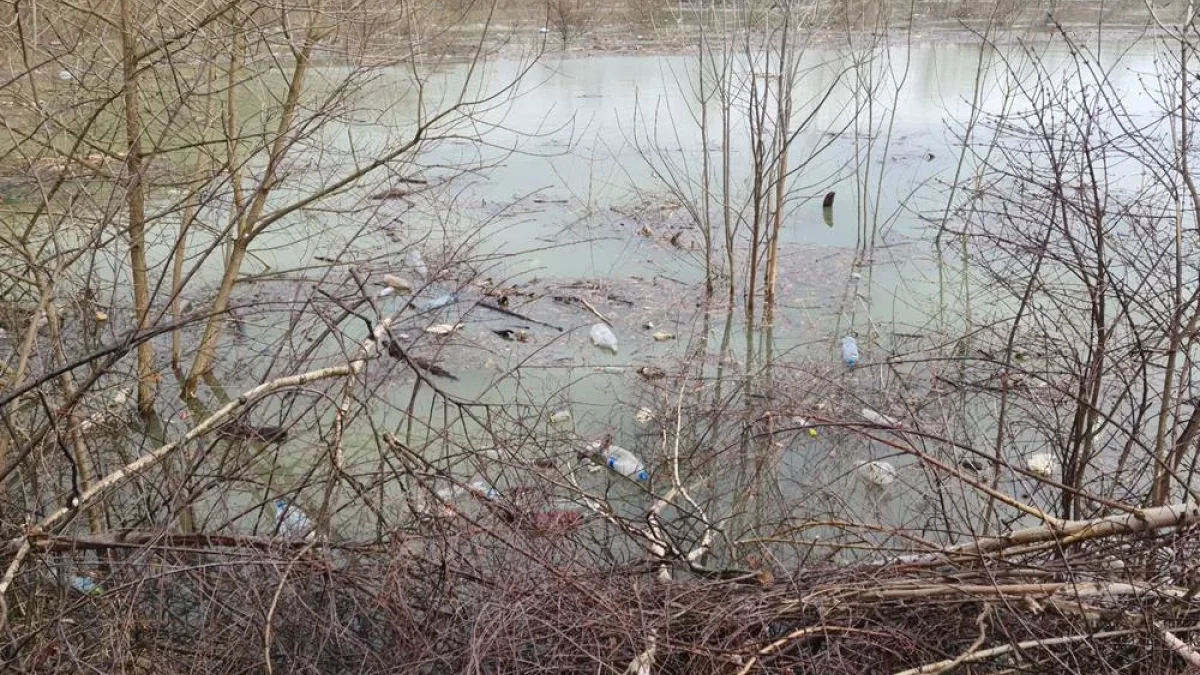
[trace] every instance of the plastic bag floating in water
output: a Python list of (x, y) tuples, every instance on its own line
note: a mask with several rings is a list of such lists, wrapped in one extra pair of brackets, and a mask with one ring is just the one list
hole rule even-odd
[(428, 278), (429, 270), (419, 249), (410, 249), (406, 255), (405, 260), (405, 264), (423, 278)]
[(1055, 472), (1057, 467), (1055, 459), (1050, 453), (1044, 452), (1038, 452), (1030, 456), (1026, 463), (1026, 468), (1031, 472), (1040, 476), (1047, 477), (1052, 476)]
[(897, 475), (897, 471), (893, 465), (885, 461), (877, 461), (858, 462), (858, 475), (865, 481), (873, 485), (881, 487), (885, 487), (895, 482)]
[(606, 325), (602, 323), (597, 323), (591, 327), (590, 336), (592, 342), (598, 349), (609, 351), (614, 355), (618, 353), (618, 341), (614, 332)]

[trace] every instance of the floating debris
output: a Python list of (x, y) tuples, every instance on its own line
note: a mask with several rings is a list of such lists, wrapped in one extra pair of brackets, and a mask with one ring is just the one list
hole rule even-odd
[(593, 442), (588, 445), (588, 452), (583, 457), (601, 458), (604, 465), (615, 472), (627, 477), (640, 481), (646, 481), (650, 477), (641, 459), (631, 452), (611, 443), (611, 435), (602, 440)]
[(885, 487), (894, 483), (897, 477), (897, 471), (893, 465), (885, 461), (877, 461), (857, 462), (858, 470), (858, 475), (867, 482), (876, 486)]
[(423, 278), (428, 278), (429, 272), (428, 268), (419, 249), (414, 249), (409, 250), (405, 258), (405, 264)]
[(675, 334), (663, 331), (657, 331), (652, 334), (652, 338), (656, 341), (660, 342), (664, 341), (675, 340)]
[(459, 296), (455, 293), (448, 293), (426, 301), (418, 305), (418, 309), (425, 311), (429, 311), (443, 308), (457, 301)]
[(476, 305), (509, 316), (536, 324), (551, 328), (562, 332), (564, 328), (535, 319), (484, 300), (476, 301)]
[(100, 596), (105, 593), (105, 589), (94, 581), (93, 579), (86, 576), (76, 575), (72, 579), (70, 584), (71, 588), (86, 595), (95, 596)]
[(452, 380), (457, 381), (459, 378), (440, 366), (424, 358), (414, 356), (409, 358), (416, 366), (426, 371), (432, 375), (445, 378)]
[(854, 368), (858, 363), (860, 359), (860, 353), (856, 339), (852, 336), (845, 336), (841, 342), (841, 349), (842, 359), (847, 367)]
[(371, 195), (368, 199), (378, 201), (397, 199), (402, 199), (412, 195), (412, 191), (401, 188), (391, 188)]
[(107, 322), (109, 319), (109, 315), (105, 312), (96, 309), (94, 315), (96, 322), (101, 323)]
[(1030, 456), (1026, 463), (1027, 470), (1037, 475), (1044, 477), (1049, 477), (1055, 474), (1057, 470), (1057, 463), (1053, 455), (1047, 452), (1038, 452)]
[(381, 278), (386, 287), (394, 292), (406, 294), (410, 294), (413, 289), (412, 285), (406, 280), (400, 277), (390, 274), (386, 274)]
[(597, 323), (592, 326), (590, 332), (590, 337), (593, 344), (599, 349), (609, 351), (614, 355), (618, 353), (618, 341), (614, 332), (606, 325), (602, 323)]
[(532, 342), (532, 335), (528, 330), (520, 329), (493, 329), (492, 332), (506, 341), (514, 341), (524, 343)]
[(457, 323), (455, 324), (436, 324), (429, 326), (424, 329), (426, 333), (439, 336), (444, 336), (449, 335), (457, 331), (463, 327), (463, 323)]
[(793, 417), (792, 419), (793, 423), (797, 424), (800, 429), (806, 429), (809, 436), (815, 438), (819, 435), (818, 430), (812, 425), (810, 421), (802, 417)]
[(655, 416), (654, 412), (647, 408), (643, 407), (638, 409), (634, 417), (636, 422), (643, 425), (648, 424), (654, 420), (656, 416)]
[(559, 408), (551, 412), (548, 419), (551, 424), (563, 424), (571, 421), (572, 417), (571, 411), (567, 408)]
[(501, 498), (501, 493), (492, 485), (482, 479), (475, 479), (466, 488), (472, 493), (489, 500), (495, 500)]
[(291, 539), (297, 539), (312, 540), (315, 536), (315, 526), (311, 520), (301, 508), (282, 499), (274, 500), (276, 530), (280, 536)]
[(862, 417), (870, 423), (878, 426), (887, 427), (894, 427), (899, 428), (903, 426), (902, 422), (894, 418), (882, 414), (868, 408), (864, 408), (861, 412)]
[(641, 481), (647, 481), (650, 477), (641, 459), (629, 451), (615, 445), (610, 444), (605, 451), (606, 465), (612, 470), (624, 476)]
[(643, 366), (637, 369), (637, 373), (644, 378), (648, 380), (655, 380), (664, 378), (667, 374), (663, 369), (652, 366)]

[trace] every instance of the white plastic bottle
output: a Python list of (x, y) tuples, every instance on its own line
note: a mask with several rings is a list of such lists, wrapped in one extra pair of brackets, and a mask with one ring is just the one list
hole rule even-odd
[(860, 359), (860, 354), (856, 339), (852, 336), (847, 336), (842, 339), (841, 344), (842, 360), (847, 366), (852, 368), (856, 366)]
[(649, 476), (642, 461), (635, 455), (627, 450), (614, 445), (610, 445), (605, 456), (606, 465), (612, 470), (622, 475), (641, 481), (647, 481)]
[(315, 527), (312, 521), (300, 507), (278, 498), (273, 501), (276, 513), (276, 529), (279, 535), (286, 538), (312, 540), (315, 535)]

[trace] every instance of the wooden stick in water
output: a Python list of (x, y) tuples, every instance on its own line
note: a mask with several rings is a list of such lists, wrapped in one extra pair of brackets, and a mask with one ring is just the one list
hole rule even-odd
[(504, 308), (485, 300), (479, 300), (476, 304), (481, 307), (526, 321), (554, 329), (562, 332), (564, 329), (558, 326), (535, 319), (514, 311)]

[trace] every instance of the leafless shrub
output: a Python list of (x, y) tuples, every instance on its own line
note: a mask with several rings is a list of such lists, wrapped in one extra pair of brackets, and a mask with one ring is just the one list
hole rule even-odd
[(569, 41), (585, 34), (591, 26), (595, 11), (589, 0), (546, 0), (546, 15), (547, 25), (561, 40), (562, 46), (566, 47)]

